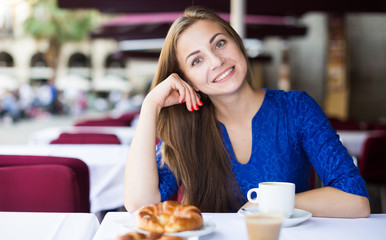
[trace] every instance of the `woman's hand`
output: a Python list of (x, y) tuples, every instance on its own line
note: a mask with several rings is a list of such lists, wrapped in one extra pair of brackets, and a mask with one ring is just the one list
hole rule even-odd
[(160, 83), (153, 89), (149, 93), (147, 97), (151, 99), (157, 104), (159, 108), (171, 106), (177, 104), (181, 104), (185, 102), (186, 108), (190, 111), (199, 110), (199, 106), (203, 105), (201, 101), (200, 102), (200, 97), (198, 93), (185, 81), (180, 78), (178, 74), (174, 73), (170, 75), (170, 76)]

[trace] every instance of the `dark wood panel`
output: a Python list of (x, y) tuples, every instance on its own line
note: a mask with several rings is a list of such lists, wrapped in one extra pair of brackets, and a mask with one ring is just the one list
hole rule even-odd
[[(321, 0), (317, 1), (303, 0), (271, 0), (265, 1), (247, 0), (247, 14), (254, 14), (281, 15), (300, 15), (306, 12), (313, 11), (333, 12), (337, 13), (356, 12), (386, 12), (386, 0), (358, 0), (354, 1), (350, 0)], [(208, 7), (220, 12), (230, 12), (230, 1), (206, 0), (139, 0), (141, 1), (133, 0), (58, 0), (59, 6), (63, 8), (94, 8), (104, 12), (140, 13), (147, 12), (170, 12), (183, 11), (187, 6), (194, 5), (200, 5)]]
[[(112, 38), (118, 40), (128, 40), (156, 38), (163, 38), (165, 37), (170, 26), (169, 24), (151, 24), (149, 25), (140, 25), (118, 26), (108, 26), (102, 27), (99, 31), (92, 34), (91, 37), (94, 38)], [(287, 38), (297, 36), (304, 36), (307, 31), (307, 27), (303, 25), (287, 25), (265, 24), (247, 24), (246, 38), (251, 38), (262, 39), (266, 37), (275, 36), (283, 38)]]

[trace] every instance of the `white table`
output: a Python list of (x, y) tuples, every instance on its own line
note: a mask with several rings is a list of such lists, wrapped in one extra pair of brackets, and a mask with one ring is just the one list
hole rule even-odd
[(123, 206), (124, 178), (126, 161), (128, 154), (129, 146), (123, 145), (78, 145), (56, 144), (54, 145), (0, 145), (0, 154), (17, 155), (34, 155), (53, 156), (72, 157), (77, 158), (85, 162), (89, 166), (90, 182), (90, 192), (91, 212), (94, 213), (104, 210), (114, 209)]
[(350, 155), (355, 157), (359, 157), (364, 143), (366, 139), (371, 133), (371, 131), (346, 131), (341, 130), (343, 131), (338, 131), (338, 134), (342, 143), (347, 149)]
[(29, 139), (28, 143), (34, 145), (47, 145), (53, 140), (59, 137), (60, 133), (66, 132), (71, 133), (104, 133), (115, 134), (119, 139), (123, 145), (130, 145), (131, 142), (134, 135), (135, 129), (134, 127), (117, 127), (93, 126), (87, 127), (89, 126), (78, 126), (80, 127), (72, 126), (67, 127), (51, 127), (42, 129), (37, 131), (33, 133)]
[(20, 240), (24, 239), (33, 240), (88, 240), (92, 239), (100, 225), (95, 215), (94, 214), (80, 213), (36, 213), (14, 212), (0, 212), (0, 239), (9, 240)]
[[(324, 240), (361, 240), (365, 239), (378, 240), (384, 240), (386, 235), (386, 214), (372, 214), (369, 218), (353, 219), (325, 218), (317, 218), (313, 217), (302, 223), (296, 226), (287, 228), (282, 228), (280, 235), (280, 240), (297, 240), (301, 239)], [(214, 232), (199, 238), (201, 240), (244, 240), (248, 239), (244, 218), (236, 213), (203, 213), (204, 219), (209, 219), (217, 224)], [(131, 216), (128, 212), (109, 212), (105, 217), (100, 227), (94, 237), (94, 240), (102, 240), (113, 239), (118, 236), (130, 231), (125, 225), (127, 225)]]

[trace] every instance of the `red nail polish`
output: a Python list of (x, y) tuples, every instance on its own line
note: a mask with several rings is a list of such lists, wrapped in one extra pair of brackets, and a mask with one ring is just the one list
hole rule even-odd
[(191, 107), (191, 111), (193, 111), (194, 110), (192, 105)]
[(196, 106), (196, 110), (199, 110), (199, 106), (196, 104), (195, 108)]
[(202, 101), (200, 99), (199, 101), (200, 105), (203, 105)]
[(183, 100), (179, 103), (182, 104), (183, 104)]

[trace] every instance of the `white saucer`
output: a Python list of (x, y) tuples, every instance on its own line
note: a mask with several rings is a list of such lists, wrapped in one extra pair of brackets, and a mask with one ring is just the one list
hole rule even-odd
[[(305, 210), (295, 208), (292, 216), (289, 218), (284, 219), (283, 224), (282, 222), (282, 227), (292, 227), (297, 225), (305, 221), (311, 217), (312, 215), (311, 213)], [(241, 215), (256, 213), (260, 212), (258, 208), (259, 207), (251, 207), (247, 208), (241, 209), (237, 212)]]

